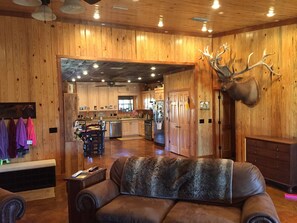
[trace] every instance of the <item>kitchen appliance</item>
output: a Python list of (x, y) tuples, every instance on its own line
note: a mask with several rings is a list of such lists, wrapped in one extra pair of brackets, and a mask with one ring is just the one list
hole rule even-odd
[(144, 121), (145, 133), (145, 139), (150, 140), (152, 140), (152, 120), (146, 120)]
[(159, 100), (155, 102), (154, 110), (153, 110), (155, 126), (154, 124), (154, 142), (157, 144), (164, 146), (165, 144), (164, 124), (164, 102), (163, 100)]
[(110, 131), (109, 135), (110, 133), (109, 137), (112, 138), (118, 138), (122, 137), (122, 122), (120, 120), (116, 120), (114, 121), (110, 121)]

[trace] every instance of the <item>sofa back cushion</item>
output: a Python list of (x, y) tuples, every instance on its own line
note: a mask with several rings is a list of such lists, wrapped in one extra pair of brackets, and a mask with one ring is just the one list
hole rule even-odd
[(254, 195), (258, 194), (263, 193), (266, 191), (266, 186), (265, 181), (263, 176), (257, 167), (250, 163), (244, 162), (235, 162), (234, 164), (233, 177), (233, 202), (231, 203), (237, 203), (243, 201), (247, 198)]
[(150, 197), (202, 201), (231, 203), (232, 199), (232, 187), (233, 165), (233, 161), (225, 159), (206, 159), (202, 158), (198, 159), (174, 158), (162, 157), (131, 157), (127, 159), (122, 172), (122, 177), (120, 190), (122, 194), (136, 195)]
[[(264, 193), (266, 189), (264, 179), (262, 175), (257, 167), (249, 163), (243, 162), (234, 162), (233, 166), (232, 189), (232, 203), (237, 204), (242, 202), (249, 197), (257, 194)], [(111, 168), (110, 173), (110, 179), (114, 181), (120, 189), (121, 187), (122, 177), (124, 168), (128, 157), (121, 157), (114, 162)], [(171, 173), (169, 172), (168, 177), (165, 173), (164, 177), (166, 180)], [(145, 177), (148, 176), (146, 171), (147, 170), (143, 171)], [(211, 186), (208, 185), (208, 189), (213, 191)], [(171, 160), (173, 161), (177, 158), (171, 158), (167, 161)], [(166, 193), (162, 196), (165, 197)], [(211, 201), (203, 200), (207, 202)]]

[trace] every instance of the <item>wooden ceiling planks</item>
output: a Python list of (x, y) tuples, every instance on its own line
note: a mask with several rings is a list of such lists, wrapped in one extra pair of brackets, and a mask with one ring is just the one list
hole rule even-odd
[[(202, 0), (198, 1), (190, 0), (184, 1), (170, 0), (141, 0), (137, 2), (130, 0), (103, 0), (98, 3), (101, 17), (98, 21), (93, 20), (93, 16), (95, 5), (90, 5), (83, 1), (80, 2), (86, 9), (85, 13), (78, 15), (63, 14), (59, 9), (63, 3), (61, 0), (52, 0), (50, 6), (57, 16), (59, 21), (70, 21), (84, 24), (89, 23), (101, 25), (102, 23), (116, 27), (129, 27), (135, 29), (158, 32), (180, 33), (184, 34), (202, 36), (206, 36), (209, 34), (201, 32), (202, 22), (193, 21), (192, 17), (199, 17), (209, 19), (208, 26), (212, 28), (215, 35), (226, 32), (271, 23), (277, 23), (284, 20), (292, 19), (297, 17), (297, 5), (295, 1), (289, 0), (276, 1), (236, 0), (220, 0), (221, 8), (214, 10), (211, 7), (212, 0)], [(30, 17), (30, 14), (36, 9), (33, 7), (26, 7), (17, 5), (8, 0), (0, 1), (0, 14), (18, 16)], [(274, 7), (276, 15), (269, 19), (266, 15), (270, 6)], [(157, 28), (158, 19), (161, 14), (164, 18), (164, 28)], [(118, 6), (118, 9), (113, 8)]]

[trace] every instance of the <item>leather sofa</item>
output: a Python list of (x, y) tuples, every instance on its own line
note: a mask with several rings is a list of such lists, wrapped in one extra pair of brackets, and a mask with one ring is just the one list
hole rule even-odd
[(76, 205), (82, 216), (81, 222), (90, 223), (130, 223), (134, 222), (145, 223), (207, 223), (280, 223), (279, 219), (273, 203), (266, 191), (264, 178), (256, 166), (246, 163), (223, 159), (210, 159), (202, 158), (198, 159), (158, 157), (123, 157), (116, 160), (111, 167), (109, 179), (91, 186), (80, 191), (76, 198)]
[(14, 193), (1, 188), (0, 189), (0, 223), (15, 223), (17, 219), (18, 221), (24, 215), (26, 206), (25, 200), (20, 196)]

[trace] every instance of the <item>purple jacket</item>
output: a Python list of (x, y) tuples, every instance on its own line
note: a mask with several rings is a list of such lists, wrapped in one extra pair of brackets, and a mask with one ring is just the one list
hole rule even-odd
[(16, 141), (16, 126), (14, 120), (15, 119), (10, 119), (9, 123), (8, 124), (8, 130), (9, 134), (8, 135), (9, 141), (8, 154), (10, 158), (15, 158), (17, 154)]
[(23, 118), (19, 118), (17, 123), (16, 126), (16, 143), (17, 149), (21, 148), (28, 149), (27, 140), (26, 128)]
[(0, 159), (7, 159), (8, 157), (8, 152), (7, 154), (8, 148), (8, 135), (7, 128), (5, 124), (4, 120), (3, 118), (0, 122)]

